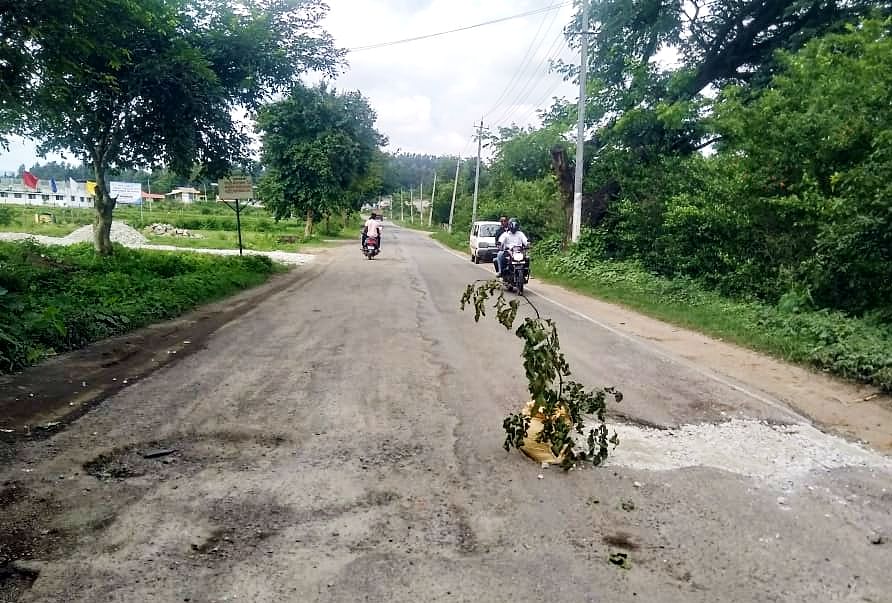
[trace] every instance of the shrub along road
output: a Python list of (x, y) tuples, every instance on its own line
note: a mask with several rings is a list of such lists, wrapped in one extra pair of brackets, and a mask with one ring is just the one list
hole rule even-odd
[[(772, 382), (748, 383), (703, 367), (656, 343), (593, 324), (573, 297), (554, 301), (533, 297), (543, 314), (555, 317), (575, 377), (591, 385), (617, 385), (626, 396), (613, 421), (622, 420), (625, 439), (604, 468), (561, 473), (502, 450), (501, 419), (526, 401), (517, 340), (491, 319), (475, 325), (471, 315), (458, 312), (458, 299), (465, 284), (484, 275), (478, 268), (445, 252), (423, 234), (389, 228), (379, 260), (365, 261), (353, 246), (329, 250), (308, 278), (276, 292), (208, 337), (202, 348), (125, 388), (47, 439), (9, 435), (1, 460), (0, 594), (26, 601), (245, 601), (755, 601), (884, 600), (890, 590), (892, 468), (887, 458), (815, 430), (794, 410), (771, 396)], [(694, 427), (649, 433), (642, 425), (670, 428), (690, 424)], [(626, 568), (609, 562), (616, 553), (627, 554)]]

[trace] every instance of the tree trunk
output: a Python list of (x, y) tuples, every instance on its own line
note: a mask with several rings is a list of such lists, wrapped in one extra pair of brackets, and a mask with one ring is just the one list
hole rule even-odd
[(306, 213), (305, 234), (304, 233), (305, 238), (309, 238), (313, 233), (313, 214), (311, 209), (308, 209)]
[(331, 232), (330, 223), (330, 214), (326, 212), (325, 219), (325, 233), (329, 233)]
[(107, 192), (105, 167), (97, 160), (94, 164), (94, 171), (96, 179), (96, 187), (94, 193), (94, 207), (96, 211), (93, 226), (94, 249), (101, 256), (111, 256), (114, 250), (110, 238), (110, 232), (116, 199), (110, 197)]
[(348, 213), (350, 213), (346, 210), (343, 210), (342, 214), (343, 222), (343, 229), (347, 229), (348, 225)]

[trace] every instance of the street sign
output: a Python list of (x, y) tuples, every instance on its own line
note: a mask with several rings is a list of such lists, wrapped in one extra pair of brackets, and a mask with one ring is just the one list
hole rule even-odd
[(236, 176), (225, 179), (221, 179), (218, 184), (218, 195), (220, 199), (225, 201), (236, 200), (250, 200), (254, 198), (253, 188), (251, 178), (246, 176)]
[(109, 184), (109, 193), (111, 197), (117, 199), (117, 204), (142, 204), (142, 194), (141, 183), (121, 182), (112, 180)]

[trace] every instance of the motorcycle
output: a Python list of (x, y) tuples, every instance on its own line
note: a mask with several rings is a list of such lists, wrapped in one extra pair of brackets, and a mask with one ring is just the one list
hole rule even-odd
[(368, 260), (372, 260), (379, 252), (378, 239), (375, 237), (367, 237), (363, 246), (362, 250), (364, 255)]
[(530, 261), (528, 249), (518, 246), (505, 251), (505, 265), (501, 277), (503, 283), (510, 291), (514, 291), (519, 295), (523, 295), (524, 285), (529, 282), (530, 274)]

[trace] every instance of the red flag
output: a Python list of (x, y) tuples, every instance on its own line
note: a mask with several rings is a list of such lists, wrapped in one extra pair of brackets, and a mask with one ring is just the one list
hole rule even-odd
[(30, 188), (37, 189), (39, 180), (34, 175), (27, 171), (24, 171), (22, 177), (23, 182), (25, 186)]

